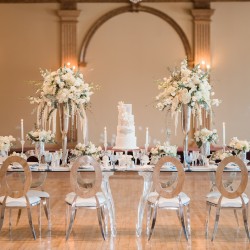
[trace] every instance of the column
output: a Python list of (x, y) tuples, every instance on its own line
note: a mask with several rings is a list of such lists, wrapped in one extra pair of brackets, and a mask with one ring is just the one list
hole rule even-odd
[[(210, 70), (211, 64), (211, 59), (210, 38), (210, 30), (211, 16), (213, 15), (214, 11), (213, 9), (210, 9), (210, 6), (205, 6), (207, 7), (201, 6), (202, 8), (196, 8), (190, 11), (193, 17), (193, 24), (194, 30), (193, 28), (194, 54), (194, 63), (197, 64), (203, 62), (202, 67), (204, 67), (204, 70), (208, 70), (207, 66)], [(206, 111), (203, 111), (203, 123), (202, 127), (205, 127), (209, 129), (211, 128), (211, 119), (210, 115), (208, 115)], [(196, 5), (198, 4), (197, 2)]]
[(77, 47), (77, 19), (80, 14), (79, 10), (71, 10), (66, 9), (68, 10), (60, 10), (59, 9), (58, 14), (60, 18), (61, 28), (61, 64), (62, 66), (67, 63), (70, 62), (72, 66), (78, 66)]

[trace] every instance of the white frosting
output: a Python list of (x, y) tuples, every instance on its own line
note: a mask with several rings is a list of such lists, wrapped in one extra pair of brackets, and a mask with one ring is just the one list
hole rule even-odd
[(137, 148), (136, 143), (137, 139), (135, 135), (134, 116), (133, 114), (132, 116), (132, 104), (124, 104), (123, 102), (119, 102), (118, 105), (118, 121), (117, 132), (116, 141), (114, 149), (135, 149)]

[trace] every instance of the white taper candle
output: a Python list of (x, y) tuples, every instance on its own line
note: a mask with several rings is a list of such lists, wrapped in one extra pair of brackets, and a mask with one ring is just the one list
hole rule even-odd
[(226, 144), (226, 140), (225, 131), (225, 122), (222, 123), (223, 127), (223, 132), (222, 130), (223, 134), (222, 132), (223, 136), (223, 148)]
[(21, 141), (24, 141), (24, 130), (23, 119), (21, 119)]
[(105, 126), (104, 129), (104, 145), (107, 145), (107, 130)]
[(149, 145), (149, 135), (148, 126), (146, 129), (146, 134), (145, 145)]

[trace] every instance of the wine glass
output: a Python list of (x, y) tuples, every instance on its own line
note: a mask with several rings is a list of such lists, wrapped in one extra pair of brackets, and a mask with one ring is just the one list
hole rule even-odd
[(113, 154), (111, 154), (110, 157), (111, 164), (114, 170), (115, 170), (115, 164), (118, 158), (117, 155)]
[(137, 165), (137, 159), (139, 158), (140, 154), (139, 150), (133, 150), (133, 152), (132, 150), (133, 154), (135, 165)]
[(50, 165), (52, 161), (52, 153), (51, 153), (48, 151), (46, 151), (45, 154), (45, 162), (47, 163), (47, 167), (49, 171), (49, 169)]
[(123, 152), (116, 152), (116, 154), (119, 165), (120, 167), (122, 164), (121, 165), (123, 157)]

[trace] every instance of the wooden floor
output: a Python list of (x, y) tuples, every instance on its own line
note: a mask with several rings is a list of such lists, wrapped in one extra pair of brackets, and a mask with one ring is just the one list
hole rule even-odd
[[(222, 211), (222, 214), (217, 235), (214, 243), (204, 238), (205, 204), (205, 198), (206, 194), (209, 190), (209, 178), (208, 173), (187, 173), (184, 189), (187, 194), (191, 197), (191, 220), (192, 238), (190, 246), (186, 241), (184, 236), (181, 232), (179, 223), (175, 212), (159, 211), (155, 231), (150, 242), (147, 241), (145, 234), (145, 217), (143, 234), (141, 238), (135, 237), (135, 227), (137, 216), (137, 208), (143, 185), (143, 179), (135, 173), (124, 173), (113, 176), (110, 181), (112, 191), (116, 210), (117, 237), (113, 239), (109, 237), (107, 241), (103, 240), (100, 233), (97, 220), (96, 212), (92, 210), (79, 210), (73, 230), (67, 243), (65, 240), (65, 230), (64, 226), (65, 218), (65, 207), (64, 198), (67, 193), (71, 191), (69, 183), (69, 173), (49, 173), (46, 182), (45, 187), (51, 196), (52, 222), (52, 230), (50, 235), (47, 229), (47, 222), (44, 213), (42, 213), (42, 237), (35, 240), (33, 240), (28, 224), (26, 213), (23, 213), (19, 225), (13, 227), (12, 240), (9, 240), (8, 225), (8, 216), (6, 216), (5, 222), (0, 237), (0, 249), (90, 249), (88, 250), (98, 249), (189, 249), (250, 249), (250, 244), (246, 237), (242, 221), (241, 213), (239, 211), (240, 227), (237, 231), (237, 225), (232, 211)], [(36, 223), (36, 209), (33, 210), (33, 216)], [(212, 217), (211, 224), (213, 224), (214, 216), (214, 210), (212, 210)], [(16, 210), (13, 213), (13, 222), (16, 218)], [(249, 187), (246, 194), (250, 195), (250, 189)], [(210, 233), (212, 228), (210, 224)]]

